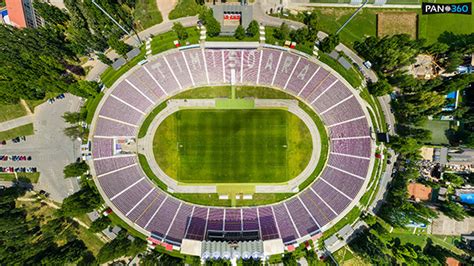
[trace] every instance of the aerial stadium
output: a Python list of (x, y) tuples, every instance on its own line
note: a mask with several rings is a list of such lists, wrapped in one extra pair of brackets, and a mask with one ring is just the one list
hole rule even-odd
[(107, 91), (96, 112), (91, 130), (94, 179), (107, 204), (128, 224), (148, 237), (150, 245), (158, 245), (202, 258), (260, 258), (281, 253), (309, 239), (316, 241), (325, 231), (342, 218), (357, 204), (366, 189), (374, 163), (375, 143), (372, 137), (370, 117), (363, 101), (355, 90), (336, 72), (316, 59), (284, 47), (233, 43), (208, 43), (208, 45), (184, 47), (153, 56), (124, 75)]

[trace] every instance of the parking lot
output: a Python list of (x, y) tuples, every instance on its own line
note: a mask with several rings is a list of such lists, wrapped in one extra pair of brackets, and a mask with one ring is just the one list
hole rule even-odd
[(438, 218), (433, 220), (433, 222), (431, 226), (432, 234), (439, 235), (456, 235), (458, 236), (462, 234), (471, 234), (474, 230), (474, 217), (467, 217), (462, 221), (458, 221), (451, 219), (444, 215), (440, 214)]
[(50, 198), (55, 201), (60, 202), (65, 198), (79, 189), (79, 185), (77, 179), (65, 179), (63, 176), (63, 170), (64, 166), (75, 161), (80, 155), (80, 141), (77, 140), (73, 141), (62, 133), (64, 129), (67, 125), (62, 117), (65, 112), (73, 112), (78, 111), (81, 103), (80, 98), (68, 94), (64, 99), (57, 100), (51, 104), (47, 102), (37, 107), (34, 114), (34, 126), (35, 134), (32, 136), (27, 136), (25, 140), (15, 143), (7, 139), (7, 145), (0, 145), (0, 155), (14, 155), (31, 156), (31, 160), (14, 160), (0, 161), (0, 167), (36, 167), (38, 172), (41, 173), (39, 181), (35, 186), (35, 190), (44, 190), (50, 194)]

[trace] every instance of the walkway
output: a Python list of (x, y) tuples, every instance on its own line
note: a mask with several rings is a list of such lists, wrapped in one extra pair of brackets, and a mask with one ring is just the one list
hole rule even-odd
[(10, 120), (0, 123), (0, 131), (5, 131), (19, 127), (25, 125), (32, 123), (33, 123), (34, 119), (34, 115), (27, 115), (21, 117)]

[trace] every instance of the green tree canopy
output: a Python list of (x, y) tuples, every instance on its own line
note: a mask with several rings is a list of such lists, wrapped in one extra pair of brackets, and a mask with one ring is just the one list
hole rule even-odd
[(179, 40), (186, 40), (188, 38), (188, 34), (184, 26), (179, 22), (175, 22), (173, 25), (172, 29), (177, 35)]
[(246, 30), (248, 36), (253, 37), (259, 34), (259, 25), (257, 21), (256, 20), (252, 20)]
[(103, 63), (107, 65), (111, 65), (113, 63), (111, 59), (110, 59), (103, 53), (98, 53), (97, 55), (99, 60)]
[(203, 23), (205, 25), (208, 36), (213, 37), (217, 36), (220, 34), (221, 30), (221, 26), (219, 22), (214, 18), (212, 9), (205, 9), (200, 13), (199, 18)]
[(367, 87), (368, 87), (369, 92), (373, 95), (379, 97), (377, 96), (382, 96), (388, 94), (390, 94), (393, 90), (391, 86), (386, 79), (379, 79), (377, 82), (373, 83), (368, 83)]
[(236, 29), (235, 34), (234, 32), (234, 37), (239, 40), (243, 40), (245, 37), (245, 29), (241, 26), (243, 25), (239, 25)]
[(65, 60), (70, 59), (74, 59), (73, 53), (68, 49), (68, 45), (61, 33), (54, 29), (50, 28), (29, 29), (31, 28), (19, 29), (8, 26), (0, 25), (0, 60), (3, 64), (0, 64), (0, 102), (7, 103), (16, 103), (21, 98), (31, 100), (43, 99), (47, 92), (57, 93), (66, 91), (70, 84), (76, 80), (66, 69)]
[(112, 36), (114, 37), (109, 38), (108, 42), (109, 46), (113, 49), (119, 54), (123, 56), (125, 56), (127, 52), (129, 52), (132, 48), (132, 47), (126, 44), (121, 40), (119, 40), (116, 36)]
[(278, 29), (275, 30), (273, 34), (276, 39), (284, 41), (289, 39), (290, 35), (290, 30), (289, 26), (285, 23), (283, 22)]
[(321, 51), (328, 53), (332, 51), (338, 45), (339, 41), (339, 37), (340, 36), (331, 34), (321, 41), (320, 46)]
[(366, 59), (372, 62), (374, 68), (383, 72), (384, 73), (391, 73), (400, 69), (414, 62), (415, 58), (419, 53), (424, 44), (424, 40), (411, 40), (409, 35), (399, 35), (387, 36), (380, 39), (373, 36), (367, 38), (361, 42), (355, 42), (354, 46), (355, 50), (359, 53)]
[(71, 217), (80, 215), (88, 213), (92, 211), (96, 208), (101, 204), (101, 198), (99, 194), (96, 189), (87, 184), (83, 184), (83, 187), (77, 192), (64, 199), (63, 203), (59, 212), (61, 214), (65, 216)]
[(54, 25), (64, 25), (69, 19), (69, 17), (67, 13), (57, 7), (44, 2), (38, 1), (33, 1), (33, 6), (36, 12), (48, 23)]
[(66, 166), (63, 171), (66, 178), (71, 177), (75, 177), (80, 176), (86, 173), (89, 169), (89, 168), (86, 162), (82, 161), (80, 162), (78, 162), (72, 163)]
[(107, 228), (111, 223), (111, 220), (106, 216), (101, 216), (101, 217), (92, 222), (92, 223), (89, 229), (93, 232), (100, 232)]

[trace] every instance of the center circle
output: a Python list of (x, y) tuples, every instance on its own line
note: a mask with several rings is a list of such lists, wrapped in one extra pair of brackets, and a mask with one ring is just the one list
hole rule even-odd
[[(301, 100), (283, 91), (269, 87), (231, 86), (217, 86), (195, 88), (176, 94), (157, 106), (144, 121), (140, 130), (142, 139), (139, 139), (139, 146), (145, 146), (142, 167), (153, 172), (151, 179), (175, 196), (192, 203), (202, 204), (202, 198), (206, 195), (216, 194), (234, 197), (239, 194), (257, 194), (264, 204), (274, 203), (294, 195), (315, 180), (326, 162), (328, 150), (328, 138), (325, 128), (317, 114)], [(255, 204), (249, 201), (238, 203), (243, 206)], [(203, 195), (194, 197), (188, 192), (197, 192)], [(286, 197), (272, 197), (279, 192)], [(205, 205), (214, 205), (212, 200)]]

